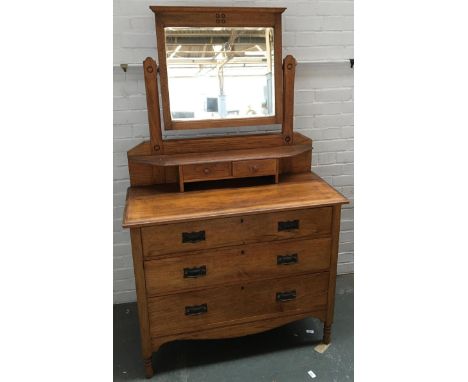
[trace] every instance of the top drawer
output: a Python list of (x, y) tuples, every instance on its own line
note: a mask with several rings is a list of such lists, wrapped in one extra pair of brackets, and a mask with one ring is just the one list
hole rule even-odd
[(148, 257), (166, 254), (250, 243), (331, 234), (332, 207), (316, 208), (252, 215), (178, 223), (145, 227), (141, 228), (144, 256)]
[(251, 177), (269, 175), (275, 175), (277, 171), (277, 159), (261, 159), (259, 160), (248, 160), (233, 162), (232, 166), (233, 177)]
[(182, 165), (184, 181), (198, 181), (214, 179), (219, 179), (231, 177), (231, 162), (220, 162), (218, 163), (196, 164), (184, 165), (183, 167)]

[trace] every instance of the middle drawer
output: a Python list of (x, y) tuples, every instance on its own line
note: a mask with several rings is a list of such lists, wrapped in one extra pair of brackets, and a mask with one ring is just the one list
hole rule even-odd
[(170, 292), (184, 291), (190, 289), (207, 287), (221, 284), (265, 278), (277, 277), (309, 272), (328, 270), (330, 263), (331, 239), (327, 238), (303, 240), (272, 242), (217, 249), (196, 253), (186, 253), (182, 255), (156, 260), (145, 261), (144, 265), (147, 293), (149, 295), (159, 295)]

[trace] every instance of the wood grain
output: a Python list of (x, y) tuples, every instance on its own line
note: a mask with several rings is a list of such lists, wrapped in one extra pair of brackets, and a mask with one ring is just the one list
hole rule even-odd
[(335, 299), (336, 279), (338, 255), (339, 239), (340, 226), (341, 216), (341, 206), (334, 206), (333, 209), (332, 238), (331, 260), (330, 265), (330, 274), (328, 291), (328, 295), (327, 314), (326, 319), (324, 325), (324, 335), (323, 342), (327, 344), (331, 342), (331, 326), (333, 322)]
[(326, 313), (324, 309), (317, 309), (297, 314), (290, 315), (288, 314), (282, 314), (278, 316), (269, 318), (265, 320), (258, 320), (258, 319), (241, 323), (230, 324), (229, 326), (222, 326), (188, 333), (174, 334), (167, 334), (163, 336), (153, 337), (151, 341), (154, 351), (157, 351), (160, 347), (164, 343), (180, 339), (190, 339), (194, 340), (205, 339), (212, 339), (229, 338), (247, 335), (262, 332), (296, 321), (309, 317), (315, 317), (323, 321)]
[(246, 160), (234, 162), (232, 164), (232, 173), (234, 177), (249, 177), (271, 175), (276, 175), (277, 169), (277, 163), (276, 159), (259, 159), (255, 160)]
[[(179, 339), (227, 338), (261, 332), (311, 315), (324, 321), (323, 342), (330, 343), (334, 309), (341, 205), (349, 202), (346, 198), (311, 171), (312, 141), (304, 135), (293, 132), (295, 59), (289, 55), (282, 61), (281, 15), (285, 8), (181, 7), (152, 6), (155, 15), (163, 114), (166, 130), (274, 123), (283, 125), (280, 133), (163, 140), (160, 120), (156, 62), (148, 57), (144, 62), (144, 70), (150, 138), (128, 151), (130, 182), (124, 213), (123, 226), (130, 228), (142, 349), (146, 377), (153, 376), (152, 353), (164, 343)], [(223, 26), (274, 27), (274, 58), (275, 117), (197, 121), (171, 121), (164, 30), (165, 26), (214, 26), (215, 13), (223, 13)], [(278, 301), (278, 292), (284, 292), (287, 301)], [(271, 184), (272, 176), (260, 177), (273, 174), (278, 184)], [(244, 177), (239, 179), (211, 180), (209, 179)], [(207, 312), (198, 310), (204, 303)]]
[(318, 206), (323, 206), (348, 203), (347, 199), (315, 174), (311, 173), (280, 177), (280, 184), (223, 189), (213, 189), (180, 193), (175, 189), (170, 191), (160, 186), (153, 186), (149, 188), (129, 188), (125, 213), (123, 227), (132, 227), (148, 225), (180, 222), (219, 217), (226, 217), (296, 209)]
[[(149, 8), (155, 13), (158, 57), (160, 67), (161, 89), (164, 122), (166, 130), (179, 130), (246, 126), (265, 125), (282, 122), (282, 95), (281, 89), (282, 79), (281, 66), (282, 46), (281, 15), (285, 8), (271, 8), (259, 7), (255, 8), (239, 7), (187, 7), (153, 6)], [(165, 36), (164, 27), (215, 27), (221, 24), (216, 24), (216, 16), (220, 14), (224, 14), (222, 27), (272, 27), (274, 31), (274, 48), (275, 62), (274, 66), (275, 98), (275, 116), (247, 118), (198, 120), (184, 121), (172, 120), (170, 105), (167, 69)]]
[[(138, 314), (139, 322), (142, 353), (144, 360), (152, 357), (152, 349), (150, 337), (150, 324), (148, 312), (146, 290), (146, 286), (143, 263), (141, 231), (140, 229), (130, 229), (132, 250), (134, 271), (138, 306)], [(153, 372), (151, 363), (149, 364), (145, 362), (146, 375), (152, 376)]]
[(153, 58), (147, 57), (143, 62), (146, 96), (147, 102), (148, 120), (150, 133), (151, 149), (152, 154), (161, 154), (164, 152), (161, 126), (160, 121), (159, 99), (157, 79), (157, 65)]
[[(248, 243), (273, 241), (305, 237), (314, 237), (330, 234), (332, 211), (331, 207), (316, 208), (275, 212), (253, 215), (246, 214), (239, 217), (229, 217), (158, 225), (142, 227), (143, 246), (144, 256), (148, 257), (171, 253), (202, 250)], [(204, 232), (204, 239), (196, 242), (183, 242), (184, 233), (193, 232)], [(279, 230), (279, 223), (298, 220), (298, 229)]]
[(283, 98), (284, 102), (283, 109), (283, 117), (282, 132), (285, 144), (292, 144), (294, 140), (293, 130), (294, 108), (294, 89), (295, 69), (297, 62), (293, 56), (289, 55), (284, 58), (283, 64)]
[(228, 150), (213, 152), (191, 153), (163, 155), (153, 155), (133, 156), (129, 158), (131, 163), (137, 163), (161, 166), (174, 166), (201, 163), (207, 163), (229, 161), (264, 159), (272, 159), (292, 157), (306, 152), (312, 150), (311, 145), (303, 144), (301, 145), (296, 145), (272, 147), (258, 148), (250, 149)]
[[(327, 303), (328, 273), (324, 272), (316, 274), (277, 279), (274, 284), (268, 281), (254, 281), (232, 286), (224, 286), (213, 289), (196, 291), (161, 297), (153, 297), (148, 299), (148, 306), (151, 325), (151, 335), (155, 337), (170, 333), (174, 334), (209, 329), (213, 327), (245, 321), (256, 319), (264, 319), (284, 314), (295, 314), (311, 310), (325, 308)], [(208, 311), (202, 314), (190, 316), (185, 314), (185, 307), (196, 306), (206, 304)], [(283, 302), (275, 300), (277, 292), (295, 291), (297, 297), (290, 301)]]
[(184, 182), (193, 181), (198, 181), (212, 179), (221, 179), (231, 177), (231, 162), (213, 162), (209, 163), (199, 163), (183, 165)]
[[(146, 261), (144, 266), (147, 292), (148, 296), (153, 296), (184, 292), (193, 290), (222, 285), (230, 285), (251, 280), (257, 280), (291, 276), (297, 274), (311, 273), (327, 270), (330, 265), (331, 238), (321, 238), (319, 239), (291, 240), (261, 243), (194, 252), (186, 252), (182, 254)], [(206, 274), (198, 277), (184, 277), (184, 269), (188, 268), (192, 269), (205, 266)], [(278, 263), (278, 258), (294, 255), (297, 261), (286, 265)]]
[[(188, 6), (150, 6), (149, 8), (155, 13), (163, 13), (186, 14), (207, 13), (232, 12), (252, 14), (257, 15), (258, 13), (267, 14), (271, 13), (276, 14), (280, 14), (284, 12), (287, 8), (275, 7), (220, 7), (196, 6), (192, 7)], [(213, 21), (210, 26), (213, 26)]]

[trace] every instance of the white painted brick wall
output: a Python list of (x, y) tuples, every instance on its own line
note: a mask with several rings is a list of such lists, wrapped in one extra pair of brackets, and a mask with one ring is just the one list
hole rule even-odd
[[(148, 56), (156, 57), (154, 17), (148, 6), (157, 2), (145, 0), (114, 0), (114, 99), (114, 304), (136, 300), (129, 232), (121, 228), (121, 223), (126, 190), (129, 185), (126, 151), (148, 137), (145, 91), (142, 69), (130, 67), (126, 74), (117, 66), (123, 63), (140, 63)], [(313, 139), (313, 170), (352, 201), (342, 208), (338, 273), (352, 272), (354, 263), (353, 164), (353, 71), (345, 64), (301, 64), (297, 66), (295, 97), (295, 130)], [(283, 15), (283, 55), (292, 54), (300, 61), (328, 60), (353, 58), (353, 1), (284, 0), (280, 1), (202, 1), (193, 2), (167, 1), (157, 5), (212, 5), (237, 6), (276, 6), (289, 8)], [(233, 133), (232, 129), (203, 130), (203, 134), (216, 134)], [(243, 132), (275, 129), (270, 126), (241, 128)], [(201, 132), (175, 132), (183, 136), (193, 136)]]

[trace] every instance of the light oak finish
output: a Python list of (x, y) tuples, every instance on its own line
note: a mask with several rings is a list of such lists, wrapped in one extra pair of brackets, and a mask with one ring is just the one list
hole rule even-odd
[[(227, 338), (261, 332), (307, 317), (316, 317), (324, 323), (323, 342), (330, 343), (334, 310), (341, 206), (349, 201), (317, 175), (310, 171), (312, 164), (312, 140), (293, 130), (294, 81), (296, 60), (290, 55), (281, 62), (281, 8), (151, 7), (156, 16), (159, 57), (164, 51), (164, 37), (162, 32), (165, 25), (197, 26), (213, 26), (213, 15), (227, 9), (226, 25), (275, 26), (275, 73), (276, 117), (282, 125), (279, 133), (209, 137), (192, 139), (163, 139), (160, 121), (156, 62), (149, 57), (144, 64), (150, 138), (128, 151), (130, 181), (122, 225), (130, 229), (135, 276), (142, 349), (146, 377), (153, 376), (152, 353), (165, 343), (181, 339), (206, 339)], [(202, 127), (197, 124), (180, 125), (170, 120), (165, 57), (160, 63), (160, 73), (163, 115), (167, 129)], [(215, 123), (206, 122), (203, 127), (221, 127)], [(234, 120), (239, 127), (246, 121)], [(192, 24), (185, 25), (189, 16)]]
[(215, 162), (211, 163), (193, 164), (183, 165), (182, 168), (184, 176), (184, 182), (193, 181), (199, 181), (213, 179), (221, 179), (231, 177), (231, 162)]
[(296, 145), (271, 147), (267, 147), (248, 149), (241, 149), (235, 150), (231, 149), (217, 152), (201, 152), (166, 155), (141, 155), (131, 156), (130, 160), (135, 163), (147, 164), (157, 166), (175, 166), (193, 164), (200, 164), (218, 162), (224, 162), (244, 160), (273, 159), (286, 158), (293, 157), (312, 150), (309, 144), (300, 144)]
[[(150, 6), (155, 15), (158, 55), (160, 68), (161, 88), (165, 130), (212, 128), (239, 126), (250, 126), (282, 123), (283, 116), (282, 103), (282, 71), (281, 66), (282, 46), (281, 15), (286, 8), (265, 8), (259, 7), (255, 8), (239, 7), (188, 7)], [(171, 117), (166, 56), (166, 45), (164, 27), (220, 27), (272, 27), (274, 31), (274, 73), (275, 95), (275, 115), (270, 117), (203, 120), (183, 121), (174, 121)], [(215, 22), (219, 21), (219, 15), (224, 15), (222, 25)]]
[(315, 309), (303, 313), (290, 315), (291, 314), (282, 314), (275, 317), (271, 317), (265, 320), (256, 319), (255, 321), (251, 321), (240, 323), (234, 323), (229, 325), (228, 327), (224, 326), (216, 327), (188, 333), (174, 334), (169, 334), (151, 339), (152, 346), (155, 351), (164, 343), (180, 339), (216, 339), (237, 337), (266, 331), (283, 325), (309, 317), (315, 317), (323, 321), (326, 313), (324, 309)]
[(281, 177), (279, 184), (222, 189), (212, 189), (179, 193), (175, 190), (168, 192), (163, 188), (156, 186), (148, 188), (129, 188), (128, 193), (128, 198), (124, 214), (123, 226), (127, 228), (148, 225), (189, 221), (219, 217), (239, 216), (245, 214), (254, 214), (267, 212), (326, 206), (347, 203), (347, 199), (329, 185), (314, 173), (306, 173)]
[(277, 160), (273, 159), (259, 159), (255, 160), (246, 160), (242, 161), (232, 162), (232, 173), (234, 177), (249, 177), (271, 175), (276, 175), (278, 168)]
[(161, 127), (160, 122), (159, 99), (158, 91), (157, 74), (158, 68), (156, 63), (153, 59), (148, 57), (144, 61), (143, 65), (147, 103), (148, 119), (151, 141), (151, 150), (152, 154), (163, 154), (163, 144)]
[[(146, 374), (152, 375), (151, 359), (148, 355), (148, 345), (154, 352), (165, 342), (181, 339), (225, 338), (267, 330), (298, 319), (311, 316), (319, 318), (324, 322), (324, 342), (330, 342), (333, 313), (339, 233), (340, 208), (347, 200), (312, 172), (294, 175), (284, 175), (281, 184), (211, 189), (180, 193), (170, 185), (130, 188), (127, 197), (124, 224), (131, 228), (137, 284), (139, 306), (142, 313), (140, 323)], [(291, 301), (276, 301), (277, 293), (284, 298)]]
[(294, 87), (295, 71), (295, 67), (297, 63), (294, 57), (289, 54), (283, 61), (283, 84), (284, 106), (283, 108), (284, 110), (282, 128), (283, 137), (285, 144), (293, 144), (294, 142), (293, 128), (294, 106)]
[(268, 279), (327, 270), (330, 266), (331, 252), (331, 239), (327, 238), (311, 239), (289, 240), (243, 245), (213, 249), (204, 251), (186, 252), (176, 255), (160, 256), (147, 261), (144, 266), (146, 282), (147, 296), (154, 296), (224, 285), (236, 284), (251, 279)]
[[(311, 151), (310, 145), (297, 145), (281, 146), (269, 148), (232, 150), (217, 152), (193, 153), (166, 155), (143, 155), (129, 156), (129, 163), (138, 168), (144, 168), (137, 165), (141, 164), (146, 166), (155, 166), (151, 175), (153, 175), (155, 170), (164, 171), (161, 167), (178, 166), (178, 170), (179, 188), (182, 193), (185, 190), (184, 183), (198, 181), (203, 181), (215, 179), (224, 179), (273, 175), (277, 184), (279, 180), (280, 164), (280, 158), (289, 158), (303, 154)], [(148, 172), (148, 181), (151, 182), (152, 178)], [(148, 184), (144, 181), (143, 185)]]
[[(318, 273), (316, 274), (277, 279), (272, 283), (264, 280), (246, 282), (239, 285), (226, 286), (160, 297), (149, 297), (148, 304), (150, 322), (154, 324), (150, 328), (152, 337), (157, 337), (169, 333), (177, 334), (187, 332), (209, 329), (214, 327), (272, 317), (282, 314), (296, 314), (310, 310), (326, 308), (327, 303), (328, 273)], [(295, 291), (295, 297), (288, 301), (277, 301), (277, 293), (285, 293)], [(196, 313), (196, 307), (206, 305), (207, 311), (203, 313)], [(187, 308), (194, 308), (195, 313), (187, 316)]]
[(145, 374), (149, 379), (153, 374), (153, 370), (151, 365), (151, 361), (152, 352), (148, 311), (146, 293), (146, 285), (144, 271), (144, 265), (142, 253), (142, 246), (141, 231), (138, 229), (130, 229), (134, 271), (136, 285), (136, 290), (138, 302), (138, 314), (140, 329), (142, 352), (145, 368)]
[[(322, 208), (304, 209), (276, 212), (261, 214), (247, 214), (236, 217), (227, 217), (215, 219), (206, 219), (176, 223), (174, 219), (172, 224), (161, 224), (142, 228), (143, 245), (144, 257), (150, 257), (170, 253), (193, 251), (258, 242), (264, 242), (305, 237), (316, 237), (330, 234), (331, 229), (332, 207), (320, 207)], [(280, 224), (297, 223), (297, 228), (280, 227)], [(164, 241), (159, 239), (164, 236)], [(192, 239), (186, 237), (192, 235)]]

